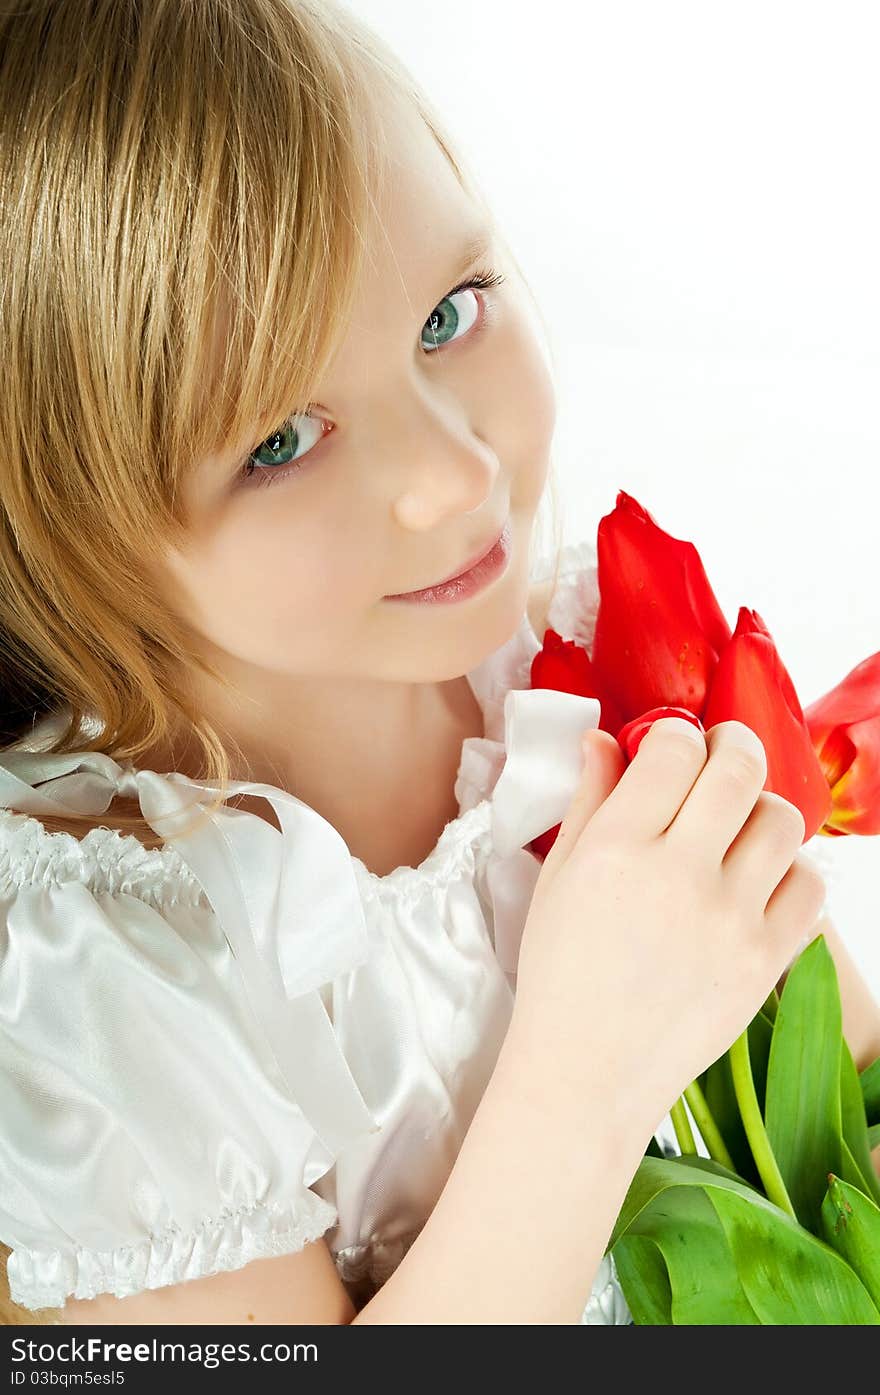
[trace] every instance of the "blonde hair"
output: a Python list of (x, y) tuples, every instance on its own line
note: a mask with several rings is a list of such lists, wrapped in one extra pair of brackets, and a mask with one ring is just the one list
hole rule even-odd
[[(230, 686), (200, 655), (184, 622), (170, 611), (146, 562), (145, 544), (184, 546), (187, 527), (181, 485), (195, 462), (244, 438), (270, 434), (295, 403), (309, 401), (339, 342), (375, 225), (375, 192), (384, 176), (383, 94), (401, 94), (414, 103), (465, 189), (484, 202), (431, 104), (387, 44), (337, 0), (23, 0), (0, 11), (0, 297), (0, 747), (15, 748), (42, 714), (69, 712), (48, 748), (56, 753), (101, 750), (121, 762), (192, 737), (201, 753), (201, 778), (219, 786), (209, 812), (225, 802), (232, 769), (227, 744), (194, 705), (194, 666)], [(164, 842), (136, 811), (119, 813), (114, 802), (112, 824), (154, 848)], [(46, 830), (83, 834), (95, 817), (41, 818)], [(557, 568), (559, 547), (556, 483), (550, 470)], [(23, 1310), (8, 1303), (6, 1321), (17, 1323)]]

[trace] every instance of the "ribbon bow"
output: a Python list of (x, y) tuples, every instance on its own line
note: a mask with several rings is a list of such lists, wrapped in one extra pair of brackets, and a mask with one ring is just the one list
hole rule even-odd
[(504, 743), (481, 741), (482, 746), (497, 746), (499, 759), (507, 752), (491, 796), (491, 834), (494, 853), (486, 865), (486, 880), (493, 907), (495, 952), (503, 970), (515, 975), (522, 934), (542, 862), (524, 846), (561, 821), (580, 782), (584, 761), (581, 742), (585, 730), (599, 726), (600, 704), (596, 698), (550, 689), (510, 689), (504, 697)]
[(5, 750), (0, 763), (0, 806), (35, 815), (103, 814), (117, 795), (137, 798), (144, 820), (177, 851), (204, 888), (240, 967), (245, 991), (298, 1107), (334, 1158), (351, 1139), (381, 1128), (366, 1105), (342, 1051), (318, 989), (339, 974), (367, 960), (368, 936), (358, 885), (347, 844), (329, 822), (293, 795), (262, 783), (237, 781), (229, 783), (229, 792), (264, 796), (276, 812), (282, 833), (263, 818), (224, 806), (192, 834), (179, 832), (207, 807), (200, 796), (217, 791), (215, 783), (199, 783), (175, 772), (164, 775), (123, 765), (102, 753), (36, 754), (26, 750)]
[[(55, 754), (7, 748), (0, 763), (0, 806), (33, 815), (104, 814), (116, 795), (136, 798), (144, 819), (178, 854), (203, 887), (241, 970), (244, 989), (298, 1107), (334, 1158), (353, 1138), (380, 1130), (351, 1073), (318, 988), (368, 959), (369, 946), (365, 915), (351, 855), (341, 835), (326, 819), (290, 793), (260, 782), (230, 781), (229, 793), (262, 796), (273, 806), (282, 831), (244, 810), (222, 807), (193, 832), (182, 831), (207, 809), (203, 797), (218, 790), (213, 782), (197, 782), (181, 774), (138, 770), (101, 752)], [(541, 863), (524, 845), (560, 821), (579, 782), (583, 760), (580, 743), (584, 729), (599, 725), (599, 701), (551, 689), (510, 689), (504, 697), (504, 742), (470, 737), (464, 747), (486, 746), (499, 770), (491, 798), (492, 855), (485, 874), (493, 908), (496, 956), (506, 972), (515, 973), (522, 931)]]

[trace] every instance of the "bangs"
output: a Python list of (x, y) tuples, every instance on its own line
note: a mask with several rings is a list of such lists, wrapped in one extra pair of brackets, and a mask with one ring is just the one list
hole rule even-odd
[(319, 20), (311, 21), (309, 6), (258, 5), (262, 24), (258, 35), (246, 27), (251, 5), (243, 4), (225, 26), (223, 63), (211, 47), (194, 57), (193, 85), (203, 94), (192, 126), (211, 132), (207, 148), (192, 146), (193, 167), (174, 170), (173, 187), (195, 190), (189, 213), (187, 257), (177, 289), (184, 349), (176, 364), (176, 399), (166, 403), (167, 421), (178, 425), (169, 440), (166, 459), (179, 461), (182, 472), (206, 455), (239, 448), (246, 451), (294, 411), (304, 409), (333, 356), (349, 314), (367, 250), (379, 230), (377, 209), (385, 176), (382, 99), (394, 90), (384, 85), (384, 60), (359, 61), (348, 15), (337, 46), (327, 41), (326, 27), (333, 22), (333, 7), (322, 7)]
[(194, 736), (204, 754), (205, 778), (221, 783), (228, 766), (224, 743), (193, 705), (191, 679), (198, 669), (217, 679), (167, 594), (161, 556), (166, 543), (187, 545), (185, 484), (205, 457), (245, 453), (311, 400), (344, 335), (369, 249), (385, 234), (379, 216), (388, 170), (388, 126), (401, 99), (416, 108), (465, 188), (472, 188), (427, 97), (387, 43), (338, 0), (25, 0), (0, 9), (0, 254), (4, 270), (0, 322), (0, 632), (4, 637), (0, 730), (11, 739), (32, 713), (70, 708), (73, 723), (55, 749), (71, 749), (86, 712), (98, 715), (102, 733), (87, 745), (127, 759), (168, 741), (179, 728)]

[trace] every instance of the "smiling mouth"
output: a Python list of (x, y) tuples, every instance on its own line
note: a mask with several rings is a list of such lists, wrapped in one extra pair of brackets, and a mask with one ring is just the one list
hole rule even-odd
[(497, 540), (465, 570), (448, 579), (417, 591), (401, 593), (383, 598), (389, 602), (415, 604), (446, 604), (463, 601), (481, 592), (506, 571), (511, 554), (511, 525), (509, 517)]
[(398, 599), (403, 596), (420, 595), (456, 581), (465, 576), (487, 558), (499, 544), (509, 525), (506, 520), (503, 528), (493, 536), (489, 543), (485, 546), (464, 565), (455, 572), (433, 582), (427, 586), (400, 593), (392, 593), (384, 599)]

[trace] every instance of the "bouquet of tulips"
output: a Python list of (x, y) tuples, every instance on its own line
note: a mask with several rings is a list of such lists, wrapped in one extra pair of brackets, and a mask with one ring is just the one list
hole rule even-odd
[[(691, 1085), (670, 1113), (681, 1153), (669, 1157), (652, 1141), (628, 1191), (609, 1244), (630, 1309), (637, 1324), (880, 1324), (880, 1183), (870, 1153), (880, 1142), (880, 1057), (859, 1074), (844, 1037), (836, 967), (820, 933), (791, 964), (780, 995), (774, 991), (738, 1040)], [(880, 834), (880, 651), (857, 665), (836, 687), (804, 710), (767, 627), (758, 612), (742, 607), (731, 632), (693, 544), (669, 536), (635, 499), (620, 490), (614, 510), (599, 521), (597, 550), (599, 601), (591, 650), (548, 627), (531, 668), (531, 685), (577, 693), (600, 701), (600, 727), (614, 736), (630, 761), (653, 720), (676, 714), (704, 729), (733, 718), (751, 726), (765, 745), (768, 773), (764, 788), (779, 794), (801, 809), (809, 837)], [(528, 845), (542, 860), (558, 834), (559, 824)], [(709, 1156), (698, 1155), (685, 1100)]]

